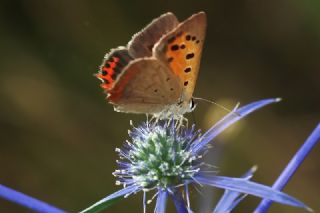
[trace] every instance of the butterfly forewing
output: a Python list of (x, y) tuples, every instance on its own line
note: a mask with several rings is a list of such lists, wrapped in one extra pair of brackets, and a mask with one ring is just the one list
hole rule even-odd
[(180, 80), (173, 72), (168, 69), (168, 67), (154, 58), (143, 58), (141, 59), (137, 59), (131, 62), (126, 68), (114, 87), (109, 93), (108, 100), (115, 105), (115, 108), (120, 111), (129, 112), (153, 114), (161, 111), (167, 105), (175, 104), (181, 95)]
[(198, 74), (204, 39), (205, 39), (206, 23), (206, 17), (205, 13), (201, 12), (192, 16), (180, 24), (173, 30), (161, 38), (159, 42), (155, 46), (153, 50), (153, 55), (161, 61), (169, 66), (172, 71), (181, 79), (182, 95), (183, 101), (189, 101), (192, 97)]
[(175, 15), (169, 12), (162, 15), (156, 19), (155, 19), (148, 25), (142, 30), (133, 36), (132, 40), (128, 43), (128, 48), (131, 55), (136, 58), (151, 56), (152, 56), (152, 50), (155, 43), (158, 42), (161, 37), (175, 28), (179, 23)]

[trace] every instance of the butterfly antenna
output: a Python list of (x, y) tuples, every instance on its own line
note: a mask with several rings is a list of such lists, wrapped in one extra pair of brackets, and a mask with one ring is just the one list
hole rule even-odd
[(199, 100), (207, 102), (215, 105), (226, 111), (230, 113), (232, 113), (238, 116), (242, 116), (238, 113), (234, 111), (238, 108), (239, 104), (238, 102), (236, 106), (233, 110), (231, 110), (229, 109), (224, 106), (217, 103), (211, 100), (209, 100), (202, 98), (197, 97), (193, 97), (194, 100)]

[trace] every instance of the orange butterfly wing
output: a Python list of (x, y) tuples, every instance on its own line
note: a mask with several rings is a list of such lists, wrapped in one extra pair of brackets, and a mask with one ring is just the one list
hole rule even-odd
[(183, 22), (178, 25), (174, 30), (162, 37), (158, 43), (155, 46), (153, 50), (154, 55), (160, 60), (167, 64), (174, 73), (182, 80), (182, 84), (181, 88), (183, 88), (182, 95), (182, 101), (189, 101), (192, 97), (196, 82), (199, 70), (202, 51), (204, 41), (205, 37), (206, 27), (206, 16), (204, 12), (201, 12), (193, 15)]

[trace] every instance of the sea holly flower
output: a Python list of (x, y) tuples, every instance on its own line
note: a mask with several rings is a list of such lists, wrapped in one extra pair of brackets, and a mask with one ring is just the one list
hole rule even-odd
[[(143, 192), (143, 200), (144, 212), (146, 212), (147, 197), (146, 196), (147, 192), (153, 192), (153, 198), (156, 198), (155, 212), (160, 213), (164, 213), (166, 208), (166, 203), (169, 198), (172, 199), (178, 212), (191, 212), (189, 197), (189, 187), (193, 185), (198, 185), (202, 186), (207, 185), (223, 189), (226, 191), (213, 211), (214, 213), (229, 212), (233, 209), (248, 195), (254, 195), (270, 201), (303, 208), (310, 210), (307, 206), (294, 198), (280, 191), (311, 150), (320, 139), (320, 123), (294, 157), (275, 184), (273, 188), (250, 181), (255, 169), (252, 169), (241, 177), (237, 178), (218, 176), (211, 166), (202, 161), (202, 157), (207, 151), (207, 144), (229, 126), (250, 113), (266, 105), (279, 101), (279, 99), (266, 99), (246, 105), (230, 113), (201, 136), (199, 131), (193, 126), (189, 129), (182, 126), (177, 127), (173, 121), (165, 121), (161, 123), (156, 122), (146, 123), (138, 127), (134, 127), (130, 134), (131, 138), (122, 149), (116, 149), (120, 156), (118, 163), (119, 169), (113, 173), (117, 178), (117, 184), (123, 185), (124, 188), (108, 196), (82, 211), (83, 212), (97, 212), (110, 206), (117, 201), (123, 198), (139, 192)], [(62, 213), (65, 211), (34, 198), (4, 186), (0, 185), (0, 197), (28, 208), (37, 212)], [(256, 208), (256, 212), (263, 213), (267, 208)]]
[(254, 111), (269, 104), (280, 101), (278, 99), (267, 99), (249, 104), (233, 111), (226, 116), (201, 136), (199, 131), (195, 129), (194, 125), (190, 128), (175, 124), (173, 120), (163, 121), (146, 122), (138, 127), (134, 127), (129, 133), (130, 138), (121, 149), (117, 148), (120, 158), (118, 162), (119, 169), (113, 173), (117, 178), (116, 184), (123, 185), (124, 188), (108, 196), (81, 212), (96, 212), (107, 206), (116, 199), (129, 196), (137, 193), (141, 191), (144, 195), (143, 210), (146, 211), (146, 192), (154, 192), (153, 198), (157, 197), (155, 212), (160, 213), (165, 212), (166, 204), (168, 198), (172, 199), (175, 205), (177, 212), (182, 213), (187, 212), (191, 212), (188, 189), (189, 185), (211, 186), (239, 193), (244, 194), (248, 194), (267, 199), (280, 203), (297, 207), (308, 208), (303, 203), (292, 197), (284, 193), (266, 186), (250, 181), (249, 178), (236, 178), (220, 176), (216, 175), (214, 170), (202, 160), (203, 155), (207, 152), (207, 144), (232, 124)]

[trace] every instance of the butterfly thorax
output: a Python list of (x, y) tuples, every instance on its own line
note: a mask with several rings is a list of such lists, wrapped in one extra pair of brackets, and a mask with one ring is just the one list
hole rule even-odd
[(176, 120), (181, 120), (184, 118), (184, 114), (187, 113), (191, 112), (195, 109), (195, 105), (193, 101), (193, 99), (189, 100), (191, 101), (181, 101), (174, 103), (170, 104), (162, 105), (155, 104), (155, 105), (150, 104), (144, 105), (140, 103), (132, 104), (134, 103), (127, 103), (114, 105), (114, 110), (118, 112), (133, 113), (141, 113), (150, 115), (155, 118), (160, 120), (168, 118), (172, 118)]
[(151, 114), (154, 116), (154, 117), (160, 119), (160, 120), (168, 118), (172, 118), (176, 120), (180, 120), (184, 118), (184, 114), (187, 113), (191, 112), (194, 110), (195, 106), (193, 102), (193, 100), (189, 101), (183, 101), (179, 102), (176, 104), (168, 105), (163, 108), (163, 110), (158, 113)]

